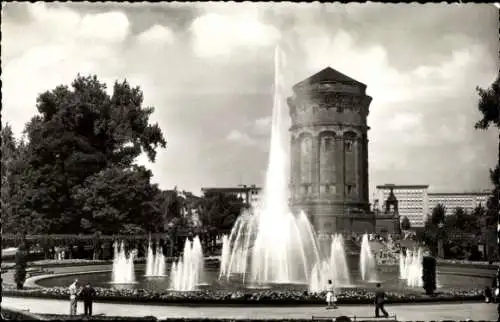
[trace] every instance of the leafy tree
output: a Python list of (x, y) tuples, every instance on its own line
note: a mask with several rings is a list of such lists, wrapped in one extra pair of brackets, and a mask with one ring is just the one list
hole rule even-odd
[(478, 104), (478, 108), (482, 115), (482, 118), (475, 123), (475, 128), (485, 130), (491, 126), (495, 126), (499, 131), (498, 154), (499, 158), (497, 166), (500, 165), (500, 72), (496, 79), (493, 83), (489, 89), (483, 89), (477, 86), (476, 90), (480, 98)]
[(12, 206), (12, 195), (14, 187), (13, 172), (13, 164), (15, 161), (17, 152), (17, 148), (12, 129), (8, 123), (1, 129), (1, 161), (2, 165), (1, 170), (1, 197), (0, 195), (2, 216), (5, 226), (5, 219), (9, 219), (12, 218), (13, 207)]
[(446, 210), (445, 206), (441, 204), (437, 204), (433, 209), (431, 215), (431, 220), (432, 224), (437, 226), (442, 223), (444, 223), (446, 214)]
[(430, 248), (434, 254), (436, 253), (439, 239), (445, 237), (442, 235), (446, 232), (439, 227), (445, 223), (446, 212), (446, 208), (441, 204), (437, 204), (433, 209), (431, 215), (427, 220), (424, 226), (424, 231), (423, 238), (427, 245), (428, 244)]
[(405, 215), (402, 219), (401, 224), (401, 229), (404, 230), (410, 230), (411, 226), (411, 223), (408, 217), (406, 216)]
[(234, 195), (217, 192), (206, 192), (201, 202), (201, 221), (205, 227), (214, 229), (220, 231), (230, 230), (233, 226), (236, 220), (243, 210), (247, 208), (247, 207), (241, 199)]
[(499, 202), (500, 192), (500, 72), (490, 88), (484, 89), (477, 87), (476, 89), (480, 98), (477, 106), (482, 115), (481, 119), (474, 124), (476, 129), (486, 130), (491, 126), (497, 128), (499, 136), (498, 145), (498, 161), (496, 166), (494, 169), (490, 169), (490, 178), (494, 188), (487, 204), (487, 217), (492, 218), (496, 217), (496, 223), (500, 223), (498, 216), (500, 208)]
[[(152, 107), (142, 107), (143, 97), (142, 91), (138, 87), (132, 88), (126, 81), (114, 84), (112, 96), (106, 93), (106, 86), (98, 81), (96, 77), (83, 77), (79, 75), (70, 86), (58, 86), (54, 90), (43, 93), (37, 98), (37, 107), (39, 114), (32, 118), (25, 128), (28, 141), (23, 156), (25, 164), (16, 179), (22, 187), (16, 198), (18, 202), (17, 215), (27, 219), (32, 233), (59, 233), (93, 231), (99, 230), (88, 226), (93, 223), (84, 221), (96, 210), (91, 206), (104, 205), (96, 201), (99, 197), (95, 196), (85, 203), (88, 209), (82, 207), (82, 194), (87, 196), (84, 190), (113, 192), (123, 198), (133, 187), (120, 192), (111, 187), (104, 188), (99, 184), (106, 184), (99, 176), (104, 174), (109, 179), (112, 173), (118, 176), (117, 180), (129, 181), (145, 188), (144, 172), (133, 166), (133, 162), (144, 151), (151, 162), (155, 160), (157, 148), (167, 146), (162, 132), (157, 124), (149, 125), (149, 117), (153, 111)], [(156, 192), (140, 202), (136, 197), (131, 198), (143, 207), (153, 207), (149, 203)], [(106, 205), (103, 211), (113, 214), (114, 205)], [(142, 208), (140, 215), (151, 212)], [(126, 216), (138, 217), (129, 211)], [(148, 192), (157, 190), (148, 187)], [(125, 184), (118, 185), (125, 190)], [(129, 172), (139, 171), (136, 175)]]
[(141, 166), (135, 166), (124, 169), (116, 167), (106, 169), (92, 176), (88, 177), (82, 185), (77, 187), (73, 197), (81, 206), (82, 211), (81, 226), (89, 232), (99, 232), (104, 234), (157, 232), (161, 230), (163, 221), (162, 214), (155, 199), (160, 192), (158, 188), (149, 182), (153, 173)]
[(11, 126), (7, 124), (2, 128), (1, 135), (2, 142), (1, 153), (2, 162), (1, 177), (1, 191), (2, 227), (4, 232), (11, 233), (16, 233), (20, 231), (32, 230), (36, 232), (36, 229), (30, 229), (29, 224), (33, 221), (30, 219), (36, 219), (36, 214), (27, 211), (23, 206), (28, 200), (25, 193), (25, 183), (20, 178), (29, 168), (27, 164), (26, 155), (26, 143), (22, 140), (15, 140)]

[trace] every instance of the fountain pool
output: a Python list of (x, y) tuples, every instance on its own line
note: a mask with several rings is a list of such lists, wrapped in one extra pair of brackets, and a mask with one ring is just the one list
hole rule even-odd
[[(157, 291), (163, 291), (171, 289), (170, 278), (170, 271), (171, 263), (167, 263), (168, 268), (165, 276), (152, 279), (145, 276), (146, 264), (135, 264), (135, 284), (111, 284), (112, 273), (108, 270), (99, 273), (58, 276), (57, 275), (42, 279), (36, 282), (39, 286), (48, 287), (62, 286), (66, 287), (72, 283), (75, 277), (82, 283), (90, 282), (95, 287), (137, 289), (145, 289)], [(495, 271), (487, 270), (480, 270), (463, 267), (449, 266), (438, 266), (438, 279), (442, 289), (479, 287), (491, 284), (491, 278), (495, 275)], [(244, 284), (238, 279), (228, 281), (223, 279), (219, 280), (219, 266), (218, 261), (205, 261), (203, 280), (197, 285), (197, 289), (226, 290), (246, 290), (250, 291), (258, 289), (259, 285)], [(397, 264), (392, 266), (378, 266), (378, 278), (386, 290), (423, 289), (421, 288), (408, 286), (406, 280), (399, 279), (399, 268)], [(350, 285), (344, 285), (343, 288), (353, 288), (357, 287), (368, 288), (374, 287), (373, 283), (364, 282), (357, 267), (359, 260), (356, 256), (347, 256), (347, 264), (350, 269)], [(309, 284), (291, 283), (285, 284), (271, 284), (264, 286), (260, 286), (262, 289), (285, 290), (294, 290), (309, 291)]]

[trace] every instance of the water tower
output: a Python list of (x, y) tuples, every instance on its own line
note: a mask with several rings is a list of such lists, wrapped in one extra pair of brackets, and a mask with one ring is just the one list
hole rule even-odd
[(327, 66), (327, 68), (293, 86), (293, 95), (287, 101), (292, 122), (291, 129), (291, 149), (290, 204), (293, 211), (305, 210), (317, 232), (324, 233), (359, 231), (359, 232), (372, 231), (374, 227), (374, 215), (369, 210), (368, 159), (367, 117), (372, 98), (365, 93), (367, 86)]

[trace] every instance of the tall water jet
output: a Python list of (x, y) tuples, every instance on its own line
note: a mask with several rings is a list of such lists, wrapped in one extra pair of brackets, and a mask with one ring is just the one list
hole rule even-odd
[(368, 234), (365, 233), (362, 237), (361, 249), (359, 266), (361, 274), (362, 281), (370, 281), (372, 282), (377, 280), (377, 270), (375, 258), (373, 254), (369, 243)]
[(165, 257), (163, 253), (163, 248), (158, 244), (156, 249), (155, 268), (156, 268), (155, 272), (156, 276), (165, 276), (166, 274)]
[(332, 240), (330, 260), (330, 264), (333, 270), (332, 275), (334, 281), (336, 285), (346, 285), (350, 284), (349, 268), (348, 268), (345, 250), (343, 236), (340, 234), (336, 234)]
[(154, 274), (154, 262), (155, 258), (154, 257), (153, 248), (151, 244), (151, 241), (149, 241), (148, 246), (146, 262), (146, 271), (145, 276), (153, 276)]
[(333, 285), (337, 287), (350, 284), (350, 278), (344, 246), (343, 236), (340, 234), (332, 235), (332, 240), (330, 248), (330, 255), (328, 259), (319, 261), (313, 266), (309, 283), (309, 290), (312, 292), (319, 292), (326, 289), (328, 280), (331, 280)]
[(406, 279), (407, 277), (406, 258), (406, 257), (403, 253), (403, 251), (400, 251), (399, 258), (399, 278), (402, 279)]
[(274, 97), (272, 117), (270, 151), (262, 204), (251, 213), (240, 216), (234, 226), (228, 239), (228, 257), (221, 267), (221, 277), (228, 277), (234, 273), (242, 274), (245, 281), (249, 272), (251, 284), (302, 282), (307, 283), (313, 264), (319, 261), (319, 254), (316, 240), (310, 223), (305, 213), (300, 212), (297, 217), (292, 214), (288, 207), (288, 157), (286, 149), (287, 143), (284, 133), (287, 128), (284, 124), (284, 118), (287, 114), (284, 108), (285, 86), (282, 74), (282, 66), (284, 62), (284, 55), (278, 45), (275, 50), (274, 61), (275, 65), (274, 86)]
[(406, 278), (408, 287), (423, 287), (423, 281), (422, 277), (423, 273), (423, 252), (421, 248), (419, 248), (418, 251), (414, 251), (407, 254), (408, 262), (408, 267), (406, 268), (407, 274)]
[(222, 239), (222, 247), (220, 261), (220, 268), (219, 279), (223, 276), (227, 275), (226, 274), (226, 270), (228, 266), (228, 262), (230, 254), (228, 234), (223, 234)]
[(195, 236), (192, 242), (187, 239), (186, 240), (182, 257), (179, 258), (178, 261), (173, 263), (171, 268), (170, 283), (171, 289), (179, 291), (194, 291), (199, 283), (200, 284), (203, 274), (204, 263), (202, 247), (199, 237)]
[(136, 254), (135, 250), (130, 251), (128, 258), (125, 251), (124, 241), (122, 241), (120, 245), (115, 240), (114, 247), (114, 256), (112, 270), (112, 279), (111, 283), (118, 284), (131, 284), (135, 283), (134, 258)]
[(145, 276), (150, 277), (158, 277), (166, 275), (165, 262), (165, 258), (163, 254), (163, 251), (160, 245), (158, 243), (156, 246), (155, 252), (153, 252), (153, 247), (150, 241), (148, 247), (147, 257), (146, 264), (146, 271)]

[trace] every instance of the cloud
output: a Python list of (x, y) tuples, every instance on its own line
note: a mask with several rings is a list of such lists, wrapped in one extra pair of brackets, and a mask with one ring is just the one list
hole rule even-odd
[(145, 104), (156, 108), (151, 118), (163, 128), (168, 144), (167, 150), (160, 150), (155, 164), (149, 164), (142, 156), (138, 162), (149, 165), (162, 189), (177, 186), (197, 192), (202, 185), (262, 184), (268, 156), (274, 72), (273, 48), (279, 39), (286, 53), (284, 76), (288, 88), (325, 67), (330, 66), (366, 84), (373, 99), (369, 116), (369, 149), (370, 187), (386, 182), (405, 183), (424, 183), (445, 189), (471, 190), (489, 186), (487, 168), (495, 164), (497, 132), (493, 131), (477, 131), (472, 127), (478, 118), (476, 86), (489, 86), (498, 73), (498, 10), (491, 5), (401, 4), (329, 4), (213, 3), (159, 4), (7, 3), (2, 12), (2, 96), (3, 116), (19, 135), (26, 121), (36, 113), (35, 104), (37, 94), (61, 84), (69, 84), (77, 74), (95, 74), (110, 85), (114, 80), (126, 78), (143, 89)]
[(208, 13), (197, 18), (192, 22), (191, 31), (193, 35), (193, 49), (196, 55), (200, 57), (215, 57), (219, 56), (228, 57), (237, 48), (253, 49), (264, 46), (270, 46), (275, 44), (279, 34), (277, 30), (271, 26), (263, 24), (257, 19), (256, 13), (239, 13), (231, 15), (216, 13)]
[(227, 140), (233, 142), (238, 143), (244, 145), (253, 145), (257, 142), (253, 139), (246, 133), (237, 130), (233, 130), (227, 135)]
[(254, 121), (252, 125), (253, 125), (253, 130), (256, 134), (260, 135), (264, 135), (269, 134), (271, 129), (272, 117), (270, 116), (265, 116)]
[(165, 44), (169, 45), (173, 43), (175, 36), (172, 31), (164, 26), (158, 25), (157, 24), (137, 36), (139, 42), (145, 44), (153, 45), (157, 44), (161, 46)]

